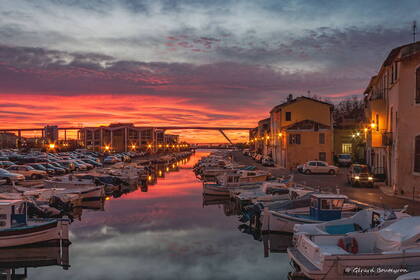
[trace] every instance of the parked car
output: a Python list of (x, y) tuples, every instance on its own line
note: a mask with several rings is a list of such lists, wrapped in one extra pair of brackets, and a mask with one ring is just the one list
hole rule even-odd
[(55, 174), (55, 170), (53, 169), (47, 169), (43, 164), (39, 163), (31, 163), (26, 165), (33, 167), (35, 169), (45, 171), (50, 175), (54, 175)]
[(367, 165), (357, 164), (352, 164), (349, 169), (347, 175), (347, 180), (353, 187), (358, 186), (366, 186), (373, 187), (374, 185), (374, 176), (371, 174)]
[(81, 160), (76, 160), (76, 162), (82, 165), (85, 165), (88, 170), (91, 169), (95, 168), (93, 167), (95, 166), (91, 164)]
[(56, 167), (61, 168), (65, 170), (65, 173), (69, 173), (71, 171), (70, 168), (67, 167), (57, 162), (49, 162), (50, 164)]
[(347, 167), (351, 165), (352, 163), (352, 159), (350, 154), (339, 154), (337, 157), (337, 164), (340, 166)]
[(15, 165), (15, 163), (5, 160), (7, 161), (0, 161), (0, 168), (6, 168), (10, 166)]
[(298, 171), (300, 169), (302, 173), (307, 174), (325, 173), (328, 174), (333, 175), (338, 173), (339, 169), (338, 167), (333, 165), (329, 165), (327, 162), (321, 161), (309, 161), (303, 165), (298, 167)]
[(83, 164), (80, 163), (74, 160), (73, 163), (75, 167), (75, 170), (78, 171), (87, 171), (88, 169), (87, 165)]
[(57, 162), (64, 167), (69, 169), (71, 171), (69, 172), (76, 170), (76, 167), (72, 160), (62, 160)]
[(121, 162), (121, 159), (117, 158), (119, 157), (111, 156), (107, 156), (104, 160), (103, 162), (106, 164), (111, 164), (119, 162)]
[(275, 166), (275, 164), (272, 158), (268, 157), (264, 157), (261, 162), (262, 162), (262, 165), (265, 166), (271, 167)]
[(62, 175), (66, 174), (66, 170), (63, 168), (57, 167), (53, 165), (50, 163), (41, 163), (50, 173), (52, 169), (52, 173), (55, 175)]
[(34, 179), (38, 179), (43, 178), (47, 176), (47, 171), (37, 170), (30, 166), (26, 165), (14, 165), (7, 168), (7, 170), (12, 172), (23, 175), (26, 178)]
[(92, 165), (96, 167), (102, 167), (102, 164), (101, 163), (94, 160), (88, 159), (83, 159), (83, 161)]
[(25, 179), (25, 175), (24, 177), (23, 175), (11, 172), (2, 168), (0, 168), (0, 180), (6, 180), (6, 183), (9, 184), (13, 181), (17, 182), (26, 180)]

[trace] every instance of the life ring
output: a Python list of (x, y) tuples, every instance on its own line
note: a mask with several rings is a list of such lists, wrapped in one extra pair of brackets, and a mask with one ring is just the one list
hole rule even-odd
[(346, 237), (344, 238), (340, 238), (337, 245), (344, 250), (348, 252), (353, 254), (357, 254), (358, 252), (358, 243), (356, 239), (352, 237)]

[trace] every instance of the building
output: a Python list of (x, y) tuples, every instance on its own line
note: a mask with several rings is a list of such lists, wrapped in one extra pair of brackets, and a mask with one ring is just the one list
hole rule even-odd
[(4, 132), (0, 133), (0, 148), (16, 148), (17, 146), (19, 137), (16, 134), (8, 132)]
[(250, 141), (252, 149), (253, 150), (257, 153), (265, 156), (270, 155), (271, 157), (270, 138), (270, 118), (265, 118), (267, 119), (260, 120), (257, 127), (251, 130), (250, 131)]
[(333, 155), (333, 123), (332, 119), (333, 105), (311, 98), (302, 96), (294, 99), (291, 98), (286, 102), (274, 107), (270, 112), (271, 119), (270, 124), (271, 135), (270, 139), (272, 155), (273, 159), (278, 166), (286, 168), (294, 168), (298, 165), (306, 162), (310, 160), (323, 160), (332, 163)]
[(334, 147), (333, 149), (335, 157), (340, 154), (351, 154), (354, 162), (358, 162), (363, 163), (365, 160), (365, 152), (366, 136), (361, 127), (361, 121), (353, 118), (342, 118), (334, 123)]
[(367, 161), (373, 172), (378, 176), (383, 176), (387, 185), (393, 187), (396, 193), (413, 197), (420, 193), (420, 62), (420, 42), (398, 47), (392, 50), (382, 65), (377, 75), (372, 77), (365, 91), (365, 114), (366, 120), (365, 129), (367, 134), (366, 155)]
[(141, 150), (145, 151), (156, 152), (160, 149), (165, 149), (167, 144), (165, 141), (171, 138), (171, 144), (174, 140), (178, 141), (179, 138), (174, 136), (165, 137), (164, 130), (150, 127), (137, 127), (130, 123), (118, 123), (107, 126), (81, 128), (79, 132), (80, 138), (83, 142), (83, 146), (87, 149), (98, 151), (126, 152), (133, 150)]
[(58, 142), (59, 136), (58, 126), (50, 126), (48, 125), (44, 127), (44, 129), (43, 134), (47, 142), (52, 143)]

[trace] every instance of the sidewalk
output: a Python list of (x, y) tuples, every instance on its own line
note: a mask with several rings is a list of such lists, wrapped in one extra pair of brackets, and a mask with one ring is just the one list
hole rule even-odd
[(420, 197), (413, 197), (415, 198), (409, 196), (399, 195), (394, 193), (391, 187), (386, 186), (384, 183), (380, 183), (379, 185), (378, 183), (378, 189), (385, 195), (391, 197), (393, 197), (409, 201), (413, 201), (420, 202)]

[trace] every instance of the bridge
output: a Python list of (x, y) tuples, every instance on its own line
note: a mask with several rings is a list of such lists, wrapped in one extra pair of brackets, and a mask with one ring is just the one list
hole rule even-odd
[[(252, 129), (247, 127), (217, 127), (195, 126), (142, 126), (139, 128), (149, 129), (172, 130), (216, 130), (220, 132), (230, 144), (234, 144), (223, 131), (235, 131), (246, 130), (248, 131)], [(19, 139), (21, 136), (21, 132), (28, 131), (41, 131), (44, 137), (45, 126), (44, 128), (0, 128), (0, 133), (11, 132), (17, 132)], [(80, 130), (86, 127), (57, 127), (57, 131), (58, 130), (64, 131), (65, 137), (66, 139), (66, 131), (71, 130)]]

